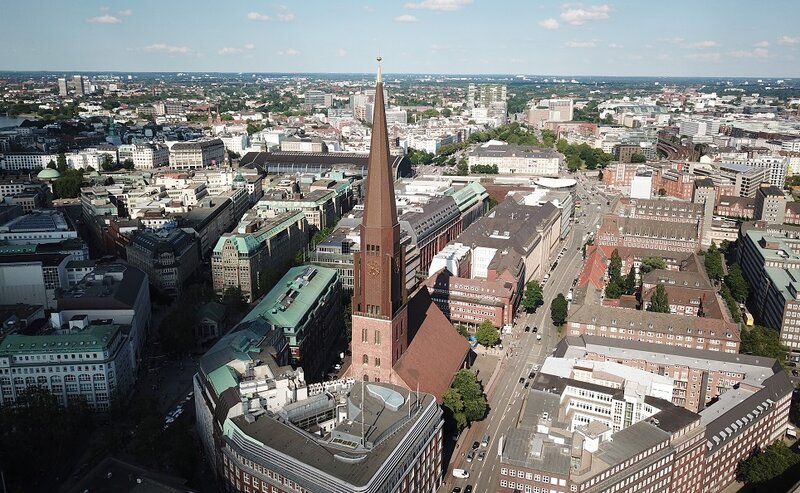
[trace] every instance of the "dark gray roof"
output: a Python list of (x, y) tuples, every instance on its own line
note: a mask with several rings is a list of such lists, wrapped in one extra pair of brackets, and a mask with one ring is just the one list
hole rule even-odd
[(485, 144), (475, 147), (469, 154), (470, 156), (481, 157), (504, 157), (509, 156), (530, 158), (534, 159), (539, 158), (560, 158), (561, 154), (552, 149), (546, 148), (539, 148), (531, 146), (523, 146), (515, 144), (509, 144), (489, 145)]
[(613, 435), (613, 441), (602, 442), (596, 455), (599, 459), (608, 464), (619, 464), (632, 457), (670, 438), (670, 434), (660, 429), (646, 421), (641, 421), (621, 430)]
[(172, 145), (171, 150), (175, 151), (182, 150), (193, 150), (204, 149), (209, 147), (218, 146), (222, 146), (224, 145), (221, 139), (217, 138), (213, 138), (215, 139), (210, 139), (194, 141), (178, 142)]
[[(277, 151), (275, 152), (247, 153), (240, 161), (240, 167), (255, 168), (267, 173), (280, 173), (292, 171), (320, 171), (335, 168), (347, 168), (361, 175), (366, 177), (368, 153), (324, 153)], [(392, 168), (395, 172), (395, 178), (412, 176), (411, 162), (405, 155), (391, 155), (392, 161)]]
[[(100, 309), (133, 309), (143, 284), (147, 286), (147, 276), (140, 270), (127, 264), (104, 264), (95, 268), (94, 272), (64, 293), (58, 300), (58, 310)], [(121, 280), (113, 279), (111, 275), (122, 272)]]

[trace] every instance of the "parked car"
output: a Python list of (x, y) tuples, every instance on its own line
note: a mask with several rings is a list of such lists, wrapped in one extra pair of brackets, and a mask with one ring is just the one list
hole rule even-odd
[(478, 455), (478, 461), (484, 462), (486, 456), (486, 452), (485, 451), (481, 451)]
[(532, 331), (534, 332), (532, 333), (537, 333), (539, 329), (538, 330), (538, 326), (534, 326)]
[(529, 325), (525, 327), (525, 332), (530, 332), (531, 328)]
[(471, 485), (467, 485), (464, 490), (464, 493), (472, 493), (473, 491), (473, 486)]
[(457, 486), (452, 489), (452, 493), (461, 493), (461, 487)]
[(469, 473), (463, 469), (461, 469), (455, 468), (457, 469), (453, 469), (452, 474), (454, 477), (464, 479), (469, 478)]
[(474, 441), (472, 445), (472, 450), (475, 450), (479, 448), (480, 447), (480, 443), (478, 441)]
[(491, 435), (487, 434), (485, 435), (484, 435), (481, 441), (481, 446), (483, 447), (487, 447), (490, 441), (490, 436)]
[(472, 462), (475, 456), (475, 451), (473, 450), (467, 454), (466, 459), (467, 462)]
[(520, 384), (524, 383), (525, 379), (524, 377), (520, 377), (519, 382)]

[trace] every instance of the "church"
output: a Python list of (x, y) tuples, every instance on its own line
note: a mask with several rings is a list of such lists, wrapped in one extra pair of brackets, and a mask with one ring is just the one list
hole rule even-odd
[(379, 64), (376, 84), (373, 123), (359, 252), (354, 253), (354, 289), (352, 311), (352, 360), (347, 376), (365, 381), (384, 382), (435, 395), (439, 403), (449, 387), (455, 373), (464, 366), (470, 351), (469, 345), (435, 304), (424, 286), (409, 295), (404, 285), (404, 253), (400, 245), (400, 226), (398, 221), (394, 189), (394, 175), (391, 166), (382, 77)]

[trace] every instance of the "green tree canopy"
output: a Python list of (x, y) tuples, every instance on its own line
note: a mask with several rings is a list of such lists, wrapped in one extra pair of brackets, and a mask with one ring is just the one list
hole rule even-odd
[(105, 171), (109, 171), (114, 169), (115, 165), (114, 160), (111, 156), (110, 154), (104, 154), (102, 160), (101, 164), (101, 168)]
[(478, 342), (482, 345), (488, 347), (492, 347), (498, 343), (500, 339), (499, 333), (491, 321), (487, 319), (482, 322), (478, 327), (475, 335)]
[(736, 479), (751, 485), (756, 485), (768, 482), (780, 476), (790, 468), (800, 463), (800, 454), (791, 450), (782, 442), (779, 441), (768, 446), (762, 451), (757, 449), (752, 453), (750, 457), (739, 462), (736, 469)]
[(766, 327), (756, 325), (749, 328), (744, 328), (741, 333), (740, 353), (760, 356), (774, 358), (781, 362), (785, 361), (789, 349), (780, 344), (779, 331)]
[(127, 170), (132, 170), (135, 168), (134, 161), (130, 158), (126, 158), (123, 163), (123, 167)]
[(538, 305), (543, 301), (543, 293), (541, 285), (538, 281), (532, 280), (526, 284), (526, 286), (522, 303), (524, 309), (529, 312), (534, 311)]
[(655, 289), (655, 291), (651, 298), (650, 302), (650, 306), (648, 307), (648, 311), (653, 312), (666, 313), (670, 313), (670, 309), (668, 297), (664, 285), (658, 284)]
[(666, 263), (664, 259), (660, 257), (647, 256), (642, 259), (639, 269), (642, 274), (648, 273), (653, 270), (660, 269), (667, 269)]
[(747, 300), (748, 294), (748, 286), (743, 276), (741, 268), (738, 263), (735, 263), (730, 266), (728, 274), (725, 278), (725, 283), (728, 287), (734, 299), (739, 303), (743, 303)]
[(568, 307), (568, 303), (566, 299), (562, 293), (559, 293), (553, 300), (551, 303), (551, 318), (554, 325), (561, 326), (565, 321), (567, 317)]
[(710, 279), (716, 281), (723, 279), (724, 273), (723, 260), (721, 254), (717, 248), (716, 244), (712, 241), (711, 245), (704, 255), (704, 259), (706, 271)]
[(636, 153), (631, 156), (631, 163), (645, 163), (647, 160), (645, 155), (640, 153)]
[(57, 169), (57, 166), (55, 162), (51, 159), (48, 163), (47, 168), (52, 169)]
[(630, 295), (635, 293), (637, 287), (636, 276), (636, 272), (635, 268), (632, 264), (629, 272), (625, 279), (625, 290), (626, 294)]
[(475, 372), (469, 370), (460, 370), (454, 377), (451, 387), (443, 396), (443, 406), (447, 415), (452, 419), (457, 430), (461, 430), (473, 421), (482, 420), (486, 414), (487, 404), (481, 385), (477, 380)]
[(456, 324), (455, 327), (458, 333), (462, 336), (466, 338), (469, 338), (469, 332), (467, 326), (466, 326), (462, 324)]
[(67, 162), (65, 154), (62, 152), (58, 154), (57, 159), (57, 169), (60, 173), (64, 174), (67, 170)]

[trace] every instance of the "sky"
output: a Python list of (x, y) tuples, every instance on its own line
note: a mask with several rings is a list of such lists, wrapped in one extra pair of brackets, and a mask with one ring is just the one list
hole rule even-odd
[(75, 1), (3, 0), (0, 21), (0, 70), (92, 71), (245, 72), (374, 72), (377, 52), (383, 57), (383, 73), (656, 76), (800, 77), (800, 0), (691, 0), (654, 1), (642, 0), (568, 3), (543, 0), (306, 0), (297, 2), (260, 0), (201, 0)]

